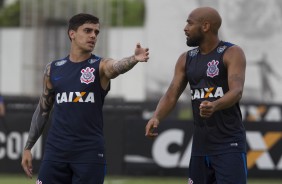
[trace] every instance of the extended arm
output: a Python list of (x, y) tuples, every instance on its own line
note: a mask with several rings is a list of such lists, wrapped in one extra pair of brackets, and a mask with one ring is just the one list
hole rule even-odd
[(180, 96), (186, 87), (188, 82), (186, 78), (185, 72), (186, 54), (187, 53), (183, 53), (179, 58), (177, 62), (175, 67), (174, 76), (170, 85), (168, 89), (164, 95), (160, 100), (153, 116), (149, 121), (146, 126), (145, 131), (145, 135), (149, 137), (154, 137), (158, 135), (154, 130), (157, 128), (161, 120), (165, 118), (172, 110), (175, 106)]
[(128, 71), (134, 67), (138, 62), (147, 62), (147, 61), (149, 58), (149, 49), (147, 48), (142, 48), (140, 44), (139, 43), (136, 45), (135, 54), (129, 57), (126, 57), (120, 60), (116, 60), (108, 58), (102, 60), (104, 61), (101, 62), (100, 73), (102, 86), (105, 87), (109, 82), (109, 80), (114, 78), (121, 74), (122, 74)]
[(227, 69), (228, 73), (228, 81), (229, 91), (221, 98), (213, 102), (205, 101), (200, 105), (200, 115), (205, 118), (209, 117), (216, 111), (222, 110), (230, 107), (237, 103), (241, 98), (242, 96), (245, 78), (246, 62), (245, 56), (243, 51), (240, 47), (236, 46), (233, 46), (227, 50), (223, 57), (224, 63)]

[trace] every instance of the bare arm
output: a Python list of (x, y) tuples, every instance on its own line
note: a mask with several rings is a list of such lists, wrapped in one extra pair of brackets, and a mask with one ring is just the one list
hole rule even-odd
[(145, 129), (145, 135), (149, 137), (154, 137), (158, 135), (156, 132), (153, 132), (158, 126), (161, 120), (165, 118), (172, 110), (175, 106), (180, 96), (186, 87), (188, 82), (186, 78), (185, 72), (186, 54), (187, 53), (183, 53), (179, 58), (177, 62), (175, 67), (174, 76), (168, 89), (164, 95), (160, 100), (153, 116), (149, 121)]
[(54, 100), (54, 94), (50, 80), (50, 65), (47, 65), (45, 70), (44, 72), (43, 91), (39, 101), (39, 103), (33, 115), (30, 128), (29, 133), (28, 139), (25, 146), (25, 149), (31, 149), (42, 133), (45, 126), (48, 121), (49, 117), (49, 115), (53, 106)]
[(101, 82), (103, 87), (107, 86), (109, 82), (109, 80), (114, 78), (121, 74), (122, 74), (128, 71), (134, 67), (138, 62), (147, 62), (147, 61), (149, 58), (149, 49), (147, 48), (142, 48), (140, 44), (138, 43), (136, 46), (135, 50), (135, 54), (129, 57), (126, 57), (120, 60), (116, 60), (109, 58), (102, 60), (100, 70)]
[(39, 101), (39, 103), (33, 115), (29, 132), (29, 134), (22, 156), (22, 160), (21, 164), (26, 174), (29, 178), (32, 178), (32, 159), (31, 150), (34, 145), (42, 133), (47, 122), (48, 122), (49, 116), (50, 113), (53, 106), (54, 100), (54, 93), (53, 88), (50, 81), (50, 64), (46, 66), (46, 68), (44, 72), (43, 91)]
[(206, 118), (211, 116), (215, 111), (222, 110), (231, 107), (241, 99), (243, 91), (245, 78), (246, 62), (245, 56), (243, 51), (240, 47), (236, 46), (232, 46), (234, 47), (229, 48), (224, 55), (223, 60), (228, 72), (228, 81), (229, 91), (221, 98), (213, 102), (204, 101), (200, 106), (200, 114), (201, 116)]
[(112, 79), (118, 76), (119, 75), (124, 73), (128, 71), (134, 67), (134, 66), (140, 61), (136, 60), (135, 56), (129, 56), (131, 57), (126, 57), (120, 60), (116, 60), (108, 58), (104, 60), (105, 64), (105, 68), (104, 73), (105, 71), (105, 76), (110, 79)]

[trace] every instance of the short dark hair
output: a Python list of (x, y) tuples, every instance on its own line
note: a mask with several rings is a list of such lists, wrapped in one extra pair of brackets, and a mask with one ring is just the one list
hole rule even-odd
[(79, 27), (84, 24), (87, 23), (99, 24), (99, 18), (93, 15), (85, 13), (81, 13), (77, 14), (70, 18), (68, 28), (68, 34), (70, 30), (72, 30), (77, 31), (78, 27)]

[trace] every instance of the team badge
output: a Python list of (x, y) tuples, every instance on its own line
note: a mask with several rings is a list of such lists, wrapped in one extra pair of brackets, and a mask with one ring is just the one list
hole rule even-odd
[(87, 67), (86, 69), (82, 69), (81, 72), (82, 74), (80, 78), (82, 84), (83, 83), (88, 84), (94, 82), (95, 78), (95, 75), (92, 73), (96, 70), (93, 68), (91, 68)]
[(207, 76), (211, 77), (212, 78), (218, 75), (219, 74), (219, 70), (217, 66), (219, 63), (219, 61), (215, 60), (210, 61), (207, 65), (208, 67), (207, 72)]

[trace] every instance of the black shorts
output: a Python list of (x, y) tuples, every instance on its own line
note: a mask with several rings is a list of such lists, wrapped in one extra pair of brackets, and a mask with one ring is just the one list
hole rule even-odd
[(247, 170), (246, 153), (226, 153), (226, 154), (207, 156), (192, 156), (190, 160), (189, 169), (189, 178), (188, 184), (247, 184)]
[(103, 184), (106, 171), (106, 167), (105, 164), (89, 163), (90, 164), (68, 163), (60, 162), (46, 161), (42, 161), (39, 171), (37, 182), (37, 183), (48, 184)]

